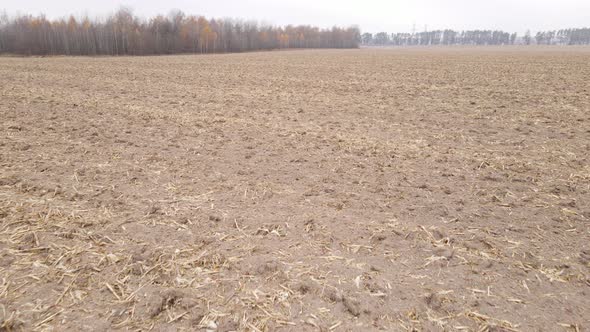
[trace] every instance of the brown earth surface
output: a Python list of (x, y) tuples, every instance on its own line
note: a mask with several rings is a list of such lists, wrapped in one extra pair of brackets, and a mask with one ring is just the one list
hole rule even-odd
[(225, 55), (97, 58), (0, 58), (0, 330), (285, 331), (454, 330), (477, 331), (584, 331), (590, 329), (590, 54), (589, 48), (489, 48), (378, 49), (274, 52)]

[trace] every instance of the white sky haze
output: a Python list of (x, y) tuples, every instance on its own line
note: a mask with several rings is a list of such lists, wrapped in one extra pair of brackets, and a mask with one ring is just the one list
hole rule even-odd
[(62, 17), (71, 14), (82, 16), (99, 17), (111, 13), (121, 6), (131, 7), (136, 15), (148, 17), (158, 14), (166, 14), (173, 9), (178, 9), (188, 14), (203, 15), (207, 17), (228, 17), (255, 20), (275, 25), (298, 24), (308, 24), (322, 27), (359, 25), (363, 32), (410, 32), (415, 23), (417, 31), (450, 28), (458, 30), (479, 28), (484, 29), (499, 29), (521, 33), (529, 29), (533, 31), (574, 27), (590, 27), (590, 0), (562, 0), (558, 1), (542, 0), (371, 0), (253, 0), (249, 1), (229, 0), (169, 0), (165, 1), (149, 0), (90, 0), (86, 1), (66, 0), (1, 0), (0, 11), (4, 10), (10, 15), (18, 13), (35, 15), (43, 13), (50, 18)]

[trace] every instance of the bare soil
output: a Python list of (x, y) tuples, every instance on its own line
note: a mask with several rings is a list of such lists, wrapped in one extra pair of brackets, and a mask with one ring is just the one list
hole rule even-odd
[(0, 330), (286, 331), (448, 330), (481, 331), (582, 331), (590, 329), (590, 48), (496, 48), (378, 49), (274, 52), (224, 55), (98, 58), (0, 58)]

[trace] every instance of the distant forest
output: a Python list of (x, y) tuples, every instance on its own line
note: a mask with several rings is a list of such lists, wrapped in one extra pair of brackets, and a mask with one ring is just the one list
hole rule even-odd
[(85, 18), (79, 19), (72, 17), (50, 21), (43, 16), (22, 16), (10, 17), (6, 14), (0, 15), (0, 53), (7, 53), (27, 55), (143, 55), (193, 53), (217, 53), (280, 49), (305, 48), (359, 48), (360, 32), (357, 27), (324, 29), (310, 26), (291, 26), (279, 27), (232, 19), (207, 19), (201, 16), (186, 15), (180, 11), (174, 11), (166, 16), (160, 15), (147, 20), (135, 16), (131, 10), (124, 8), (103, 20)]
[(396, 46), (461, 45), (526, 45), (536, 44), (541, 45), (590, 45), (590, 28), (580, 28), (578, 29), (567, 29), (552, 31), (539, 31), (534, 36), (529, 32), (519, 37), (517, 33), (512, 33), (496, 30), (475, 30), (465, 31), (443, 30), (428, 31), (415, 33), (396, 33), (390, 34), (386, 32), (382, 32), (374, 34), (368, 33), (362, 34), (362, 45), (368, 46), (372, 45), (377, 46), (381, 46), (392, 45)]
[(361, 33), (357, 27), (323, 29), (305, 25), (280, 27), (233, 19), (210, 19), (200, 16), (187, 15), (180, 11), (174, 11), (165, 16), (161, 15), (148, 19), (141, 18), (133, 14), (131, 10), (123, 8), (103, 19), (77, 18), (73, 17), (49, 20), (43, 16), (22, 15), (11, 17), (5, 14), (0, 15), (0, 53), (28, 55), (143, 55), (193, 53), (218, 53), (281, 49), (308, 48), (357, 48), (361, 45), (367, 46), (494, 45), (590, 45), (590, 28), (568, 29), (538, 32), (533, 36), (529, 31), (522, 36), (498, 30), (472, 30), (466, 31), (440, 30), (411, 33)]

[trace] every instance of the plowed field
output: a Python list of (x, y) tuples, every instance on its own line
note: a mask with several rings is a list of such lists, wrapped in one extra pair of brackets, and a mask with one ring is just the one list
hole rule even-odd
[(590, 48), (491, 48), (376, 49), (277, 52), (198, 56), (66, 58), (0, 58), (0, 323), (3, 330), (106, 331), (114, 330), (193, 331), (365, 331), (369, 330), (584, 331), (590, 326)]

